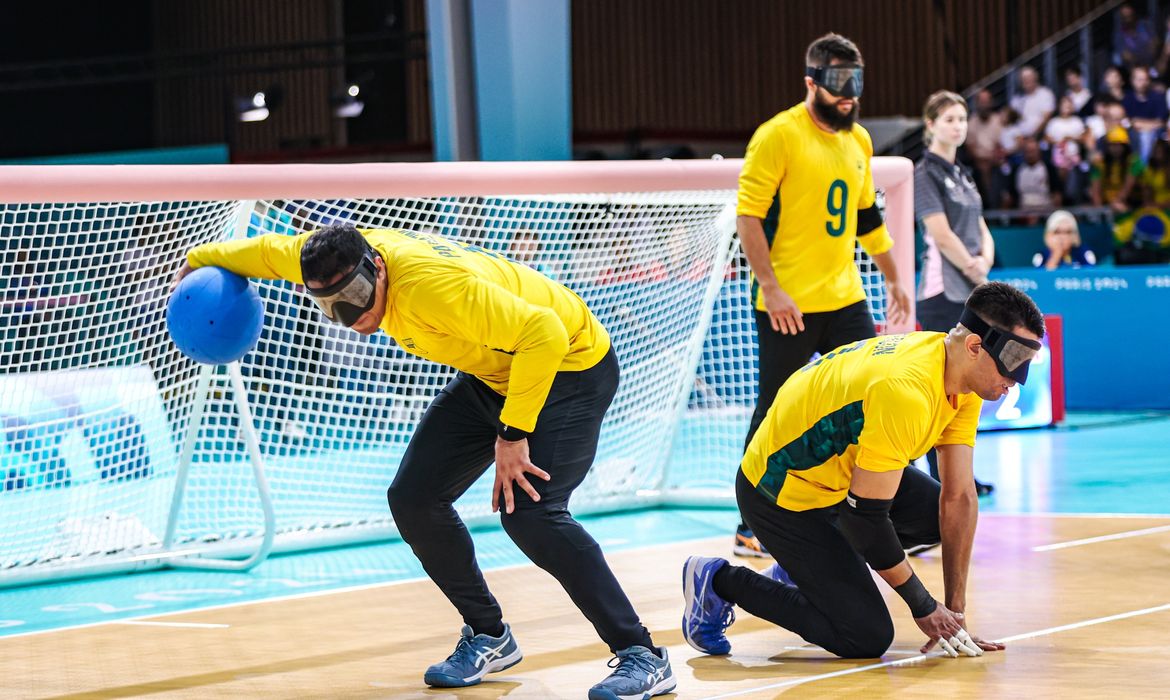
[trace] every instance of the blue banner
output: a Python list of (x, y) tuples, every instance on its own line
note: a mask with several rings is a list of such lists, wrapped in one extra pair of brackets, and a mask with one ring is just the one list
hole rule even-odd
[(1170, 293), (1170, 266), (1064, 269), (1053, 271), (1030, 269), (995, 270), (990, 278), (1007, 282), (1029, 294), (1046, 314), (1058, 314), (1063, 317), (1066, 404), (1070, 409), (1097, 410), (1170, 409)]

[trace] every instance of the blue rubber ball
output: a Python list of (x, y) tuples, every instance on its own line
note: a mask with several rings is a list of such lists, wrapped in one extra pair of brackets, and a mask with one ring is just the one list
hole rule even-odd
[(208, 364), (226, 364), (240, 359), (255, 347), (263, 326), (264, 308), (256, 289), (243, 277), (218, 267), (202, 267), (183, 278), (168, 300), (166, 318), (168, 330), (175, 344), (183, 354), (198, 362)]

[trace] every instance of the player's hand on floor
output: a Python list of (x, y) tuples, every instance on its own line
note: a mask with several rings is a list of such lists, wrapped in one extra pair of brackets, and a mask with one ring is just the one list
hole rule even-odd
[(963, 654), (969, 656), (982, 656), (983, 650), (976, 645), (963, 627), (963, 615), (950, 610), (940, 602), (932, 613), (920, 618), (915, 618), (916, 623), (929, 640), (921, 649), (921, 653), (928, 653), (937, 644), (945, 653), (953, 658)]
[(941, 637), (930, 641), (921, 649), (921, 653), (927, 653), (937, 644), (942, 651), (952, 658), (962, 655), (970, 657), (981, 656), (985, 651), (975, 642), (965, 630), (960, 629), (958, 633), (950, 637)]
[(1006, 649), (1006, 645), (1003, 643), (992, 641), (986, 641), (975, 635), (970, 635), (974, 644), (984, 651), (998, 651)]
[(525, 474), (532, 474), (546, 481), (550, 480), (550, 475), (530, 462), (528, 440), (506, 441), (497, 437), (495, 450), (496, 474), (492, 497), (492, 512), (499, 512), (500, 495), (503, 494), (505, 512), (511, 514), (514, 510), (513, 483), (530, 496), (533, 501), (540, 501), (540, 495), (527, 479)]

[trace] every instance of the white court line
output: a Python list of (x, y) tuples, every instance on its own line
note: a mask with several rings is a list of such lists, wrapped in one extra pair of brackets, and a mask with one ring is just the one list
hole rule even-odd
[[(168, 617), (204, 611), (211, 611), (253, 605), (282, 602), (383, 588), (430, 580), (425, 576), (323, 589), (286, 595), (202, 606), (198, 605), (180, 610), (154, 612), (135, 617), (115, 620), (105, 620), (0, 635), (0, 641), (21, 637), (50, 634), (150, 618)], [(984, 517), (1018, 517), (1115, 518), (1170, 518), (1170, 514), (1021, 513), (980, 513)], [(656, 543), (623, 549), (622, 553), (646, 550), (688, 542), (697, 546), (709, 541), (720, 541), (723, 536), (712, 536), (676, 542)], [(489, 568), (483, 571), (503, 571), (536, 566), (527, 562)], [(290, 555), (295, 556), (311, 555), (311, 552)], [(0, 597), (5, 592), (0, 588)]]
[(112, 623), (114, 624), (163, 627), (186, 628), (211, 629), (219, 629), (230, 628), (230, 624), (214, 623), (194, 623), (172, 622), (166, 622), (142, 620), (125, 620)]
[(1170, 603), (1143, 609), (1089, 620), (1027, 633), (1020, 634), (1005, 638), (998, 641), (1010, 642), (1094, 625), (1163, 611), (1170, 610)]
[[(933, 656), (941, 656), (941, 651), (930, 655), (919, 654), (911, 657), (887, 662), (883, 662), (802, 678), (798, 678), (758, 687), (714, 696), (707, 696), (702, 700), (720, 700), (736, 697), (848, 675), (876, 669), (900, 666), (922, 661)], [(1008, 642), (1017, 641), (1133, 617), (1170, 610), (1170, 603), (1162, 605), (1079, 622), (1006, 637), (997, 641)], [(953, 659), (958, 663), (962, 663), (961, 659)]]
[(1094, 519), (1170, 519), (1170, 514), (1156, 513), (1069, 513), (1056, 512), (991, 511), (980, 511), (980, 517), (992, 517), (1057, 518)]
[(1166, 525), (1106, 535), (1033, 547), (1032, 552), (1045, 552), (1101, 542), (1117, 540), (1170, 531), (1170, 525)]

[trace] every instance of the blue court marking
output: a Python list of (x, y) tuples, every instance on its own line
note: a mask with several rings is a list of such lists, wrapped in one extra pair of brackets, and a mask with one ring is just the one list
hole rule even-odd
[[(273, 557), (250, 573), (160, 571), (0, 590), (0, 637), (149, 616), (426, 578), (409, 547), (400, 541)], [(1166, 433), (1170, 432), (1170, 414), (1077, 414), (1062, 428), (980, 434), (976, 454), (976, 474), (997, 486), (996, 494), (980, 501), (983, 512), (1164, 514), (1170, 509), (1165, 502)], [(661, 508), (581, 519), (607, 552), (720, 536), (730, 537), (739, 515), (731, 508)], [(529, 563), (499, 527), (474, 532), (480, 566), (487, 570)]]

